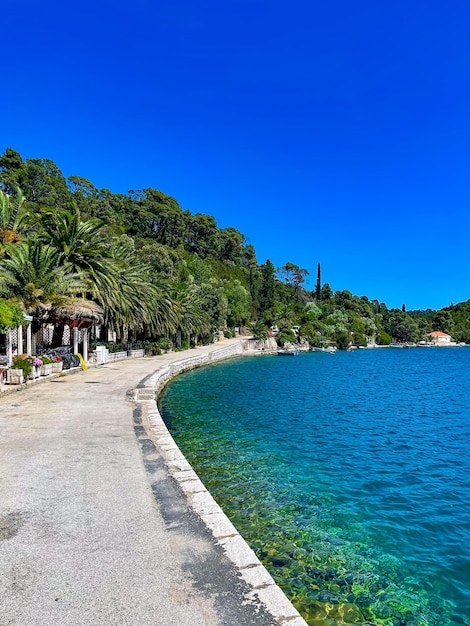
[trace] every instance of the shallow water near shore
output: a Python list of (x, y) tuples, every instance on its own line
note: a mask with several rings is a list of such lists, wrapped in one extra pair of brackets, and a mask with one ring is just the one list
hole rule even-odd
[(292, 358), (273, 356), (239, 358), (183, 374), (169, 385), (159, 400), (160, 410), (177, 443), (209, 490), (310, 625), (370, 624), (388, 626), (470, 626), (470, 348), (427, 348), (411, 349), (362, 350), (351, 353), (311, 353)]

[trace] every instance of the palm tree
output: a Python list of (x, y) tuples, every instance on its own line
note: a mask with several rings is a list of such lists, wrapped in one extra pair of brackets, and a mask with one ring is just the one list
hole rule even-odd
[(60, 265), (60, 253), (54, 247), (37, 242), (22, 242), (15, 245), (11, 243), (6, 246), (6, 257), (0, 265), (0, 293), (11, 298), (20, 305), (22, 309), (33, 315), (38, 320), (55, 322), (53, 342), (62, 343), (64, 324), (70, 324), (71, 319), (91, 319), (98, 322), (102, 320), (102, 312), (99, 306), (83, 298), (73, 298), (75, 294), (84, 291), (86, 287), (80, 274), (74, 272), (70, 264)]
[[(189, 348), (191, 335), (207, 335), (211, 329), (211, 322), (209, 314), (202, 309), (202, 301), (194, 290), (190, 287), (175, 294), (174, 299), (177, 308), (178, 320), (178, 325), (177, 332), (178, 336), (187, 336), (188, 340), (188, 346)], [(177, 343), (181, 344), (181, 339)]]
[(109, 251), (114, 273), (114, 277), (120, 288), (116, 289), (109, 283), (102, 284), (99, 292), (94, 294), (105, 310), (105, 322), (122, 336), (125, 328), (138, 330), (146, 327), (153, 335), (161, 335), (176, 332), (177, 317), (175, 306), (169, 295), (168, 289), (164, 282), (157, 282), (152, 279), (150, 268), (139, 261), (133, 250), (128, 247), (119, 245), (119, 240), (115, 240), (110, 247)]
[(76, 207), (74, 210), (46, 210), (41, 217), (42, 228), (41, 239), (56, 249), (59, 254), (60, 264), (69, 266), (71, 270), (81, 276), (89, 291), (95, 296), (103, 289), (119, 290), (115, 267), (109, 253), (109, 245), (104, 239), (101, 234), (103, 223), (100, 219), (81, 220), (79, 211)]
[(7, 244), (5, 248), (6, 256), (0, 265), (0, 293), (21, 303), (25, 310), (30, 310), (47, 303), (55, 296), (73, 294), (83, 286), (79, 275), (71, 271), (69, 266), (60, 266), (59, 261), (59, 252), (51, 246), (45, 246), (39, 242), (22, 242), (15, 245)]
[(93, 218), (82, 222), (78, 208), (73, 210), (46, 210), (41, 217), (42, 225), (41, 239), (57, 250), (59, 255), (59, 264), (80, 277), (83, 291), (82, 296), (86, 294), (103, 307), (105, 325), (117, 332), (122, 341), (127, 330), (147, 328), (154, 334), (163, 334), (169, 332), (175, 332), (177, 319), (175, 310), (164, 284), (153, 282), (150, 268), (140, 262), (135, 253), (132, 240), (125, 236), (106, 241), (103, 235), (103, 221)]
[(260, 321), (254, 321), (249, 327), (249, 329), (252, 334), (254, 339), (265, 340), (268, 338), (268, 330), (264, 324)]
[(82, 296), (78, 299), (83, 304), (85, 297), (91, 298), (104, 309), (104, 322), (123, 338), (127, 330), (147, 328), (154, 336), (176, 333), (178, 322), (178, 311), (164, 282), (155, 282), (148, 267), (140, 262), (135, 253), (132, 240), (128, 238), (115, 238), (110, 242), (105, 241), (102, 235), (102, 222), (97, 219), (82, 221), (78, 210), (48, 210), (39, 217), (41, 226), (38, 241), (30, 243), (8, 244), (5, 249), (5, 258), (0, 269), (0, 293), (18, 298), (28, 310), (47, 306), (49, 312), (55, 308), (62, 309), (73, 305), (72, 300), (64, 300), (64, 296)]
[(21, 238), (20, 231), (26, 220), (29, 214), (24, 196), (18, 187), (16, 191), (16, 196), (11, 196), (0, 190), (0, 253), (4, 253), (6, 244), (19, 242)]

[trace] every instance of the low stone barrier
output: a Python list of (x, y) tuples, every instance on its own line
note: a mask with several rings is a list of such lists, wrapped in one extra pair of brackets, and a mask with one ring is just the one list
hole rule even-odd
[(143, 349), (134, 349), (136, 350), (132, 350), (131, 349), (130, 354), (127, 355), (131, 358), (140, 358), (145, 356), (145, 350)]
[(274, 580), (210, 494), (180, 450), (169, 432), (158, 410), (156, 398), (169, 381), (183, 372), (215, 362), (243, 354), (248, 345), (241, 342), (190, 357), (162, 367), (144, 380), (142, 385), (134, 391), (134, 400), (140, 405), (143, 417), (150, 426), (154, 440), (166, 464), (169, 473), (178, 483), (195, 513), (200, 517), (228, 557), (236, 566), (242, 578), (249, 586), (250, 590), (246, 597), (247, 602), (261, 603), (280, 625), (291, 626), (308, 626), (304, 620), (282, 591), (276, 584)]
[(105, 362), (115, 362), (121, 360), (127, 359), (128, 358), (127, 351), (121, 351), (119, 352), (109, 353), (108, 351), (106, 354), (106, 358)]
[(141, 358), (145, 356), (145, 350), (141, 349), (126, 351), (121, 351), (112, 353), (107, 349), (103, 347), (99, 347), (101, 349), (93, 351), (89, 358), (89, 364), (102, 364), (110, 362), (114, 362), (124, 360), (130, 358)]

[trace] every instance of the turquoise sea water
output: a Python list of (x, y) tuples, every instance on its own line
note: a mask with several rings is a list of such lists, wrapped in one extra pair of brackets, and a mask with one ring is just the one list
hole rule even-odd
[(470, 348), (424, 348), (339, 352), (332, 356), (322, 353), (302, 354), (294, 358), (273, 356), (241, 358), (187, 373), (171, 383), (160, 399), (160, 410), (176, 441), (208, 488), (310, 625), (370, 624), (392, 626), (452, 626), (470, 623)]

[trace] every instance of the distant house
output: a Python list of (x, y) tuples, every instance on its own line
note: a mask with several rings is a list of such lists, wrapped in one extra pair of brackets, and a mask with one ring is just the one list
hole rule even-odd
[(438, 331), (434, 331), (428, 334), (431, 342), (437, 345), (437, 344), (441, 345), (442, 344), (449, 344), (453, 341), (452, 340), (451, 336), (445, 333)]

